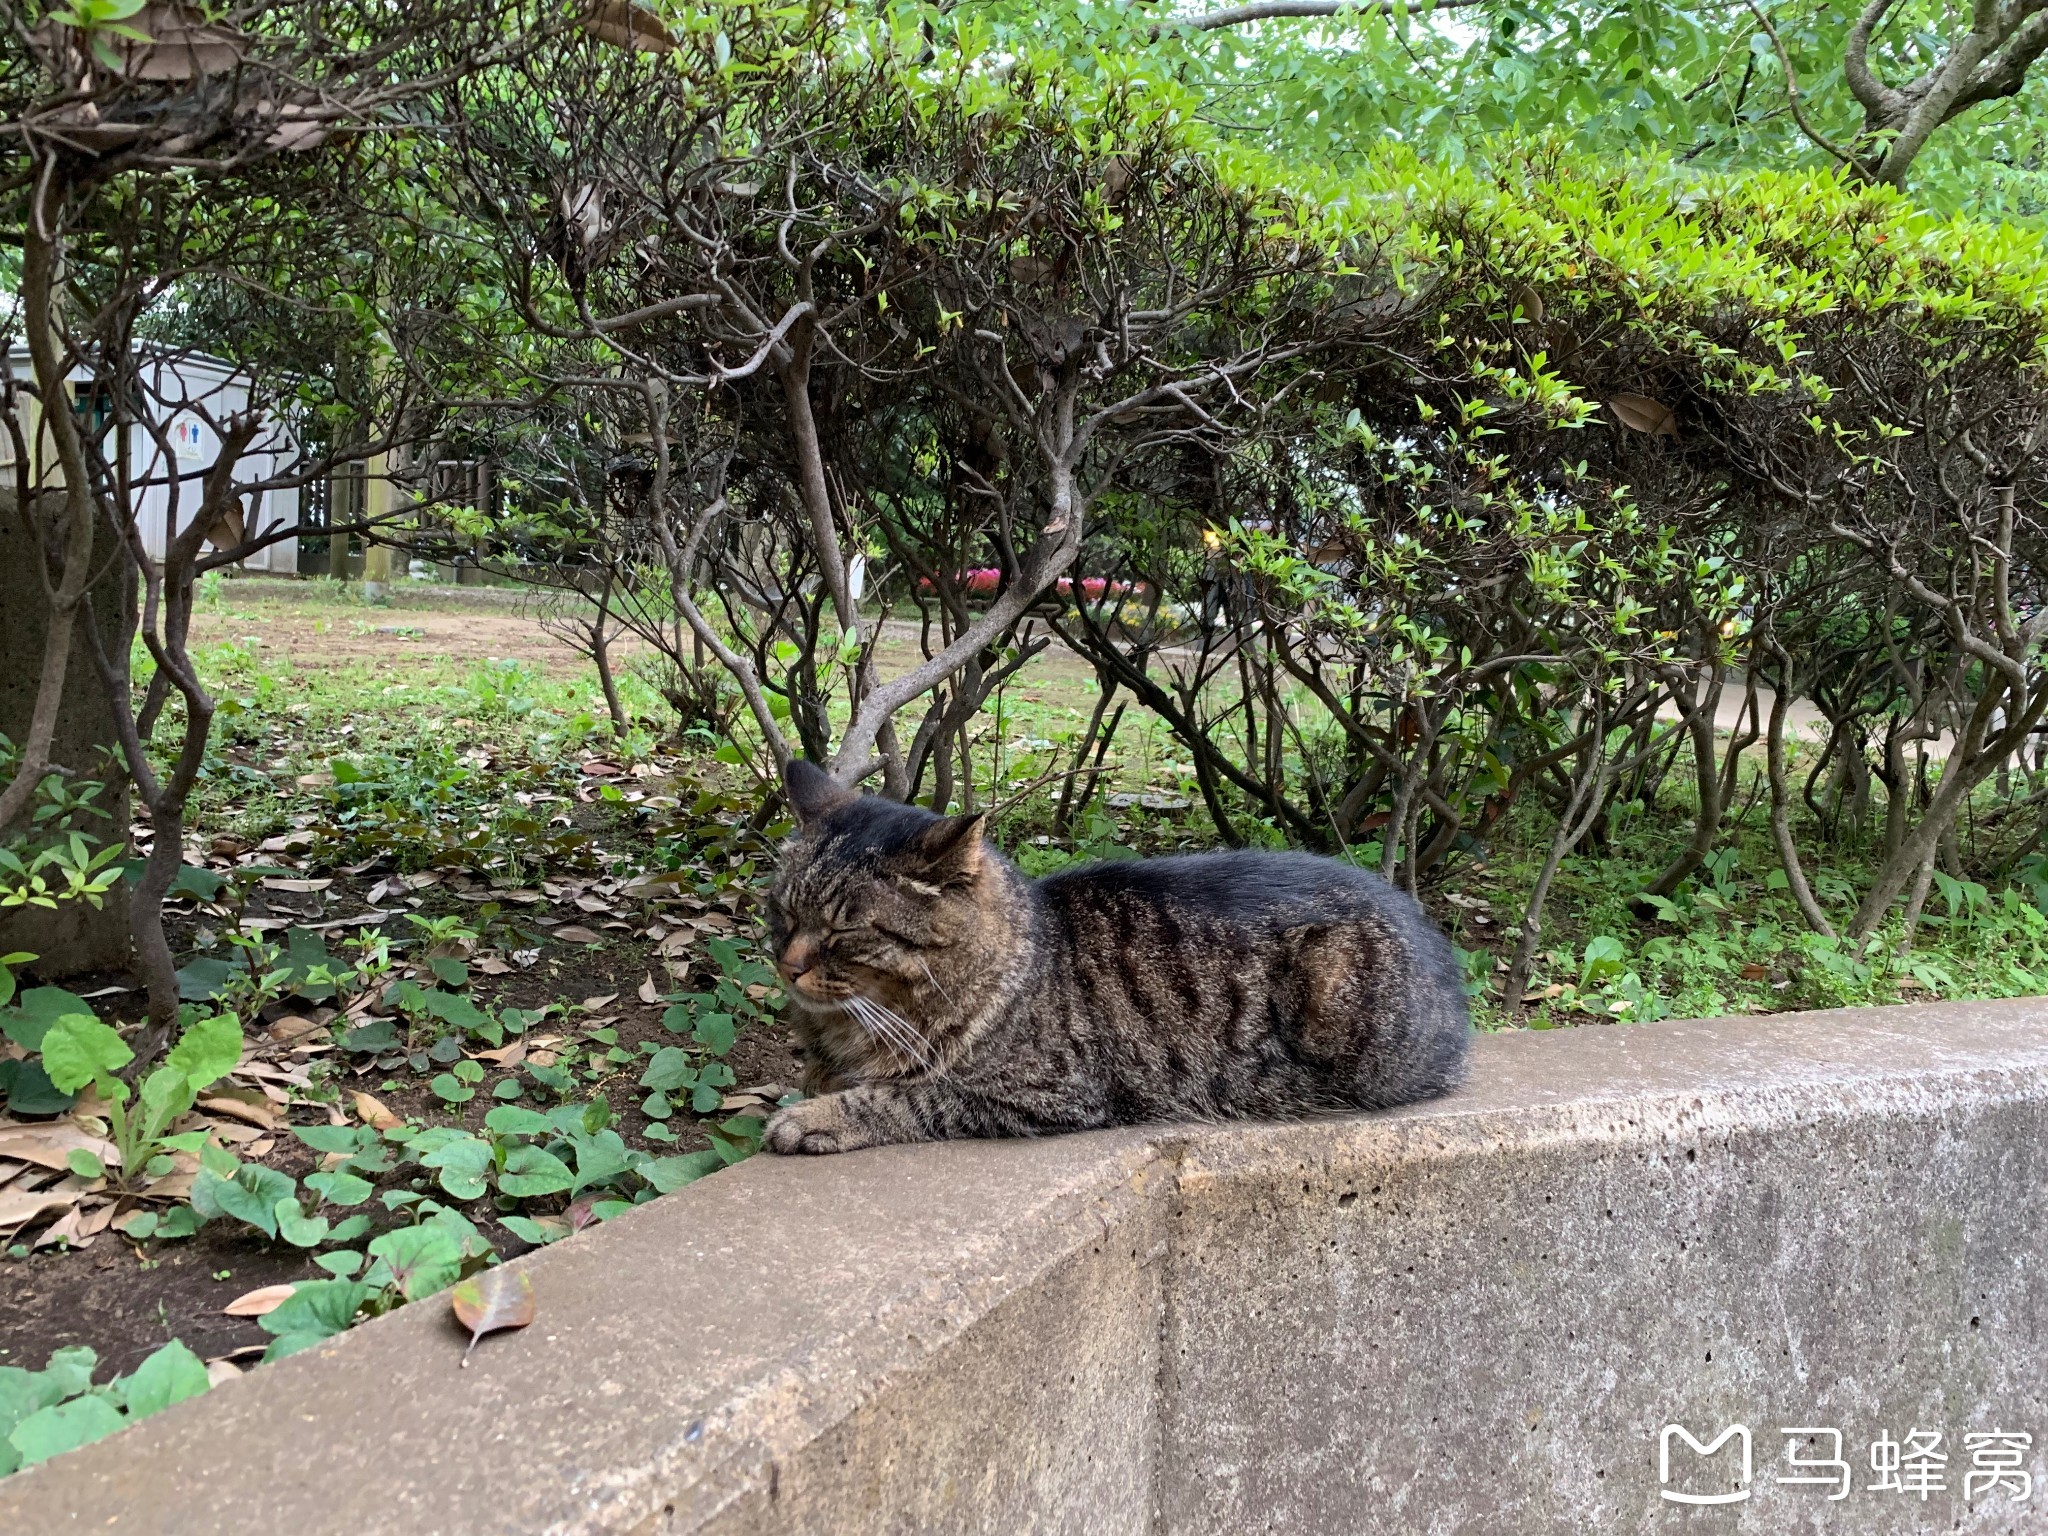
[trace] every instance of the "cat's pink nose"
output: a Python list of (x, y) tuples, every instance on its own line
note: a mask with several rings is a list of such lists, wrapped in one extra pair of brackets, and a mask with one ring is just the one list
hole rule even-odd
[(817, 946), (800, 939), (791, 941), (781, 956), (780, 964), (787, 978), (792, 982), (816, 966), (818, 958)]

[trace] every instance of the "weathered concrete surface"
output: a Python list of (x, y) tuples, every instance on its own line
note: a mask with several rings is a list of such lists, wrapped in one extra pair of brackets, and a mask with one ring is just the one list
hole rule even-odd
[[(1034, 1143), (959, 1144), (747, 1165), (529, 1259), (542, 1309), (534, 1328), (485, 1341), (468, 1371), (441, 1307), (421, 1304), (162, 1414), (130, 1433), (0, 1483), (0, 1532), (1078, 1532), (2008, 1532), (2048, 1530), (2048, 1486), (2023, 1504), (1998, 1488), (1963, 1501), (1967, 1431), (2029, 1432), (2026, 1470), (2048, 1474), (2048, 1151), (2048, 1004), (2021, 1002), (1606, 1028), (1480, 1041), (1472, 1086), (1456, 1099), (1386, 1115), (1282, 1126), (1155, 1128)], [(1676, 1446), (1672, 1491), (1753, 1491), (1743, 1504), (1688, 1508), (1659, 1499), (1657, 1435), (1670, 1422), (1707, 1441), (1738, 1422), (1753, 1436), (1750, 1483)], [(1939, 1429), (1947, 1489), (1929, 1496), (1871, 1491), (1870, 1443)], [(1786, 1427), (1840, 1429), (1853, 1492), (1787, 1485)]]

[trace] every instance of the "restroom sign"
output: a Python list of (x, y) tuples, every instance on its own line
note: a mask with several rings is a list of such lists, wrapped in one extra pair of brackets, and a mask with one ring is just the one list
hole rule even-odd
[(171, 437), (176, 456), (182, 460), (197, 460), (201, 455), (203, 444), (201, 424), (198, 420), (187, 417), (174, 421), (171, 428)]

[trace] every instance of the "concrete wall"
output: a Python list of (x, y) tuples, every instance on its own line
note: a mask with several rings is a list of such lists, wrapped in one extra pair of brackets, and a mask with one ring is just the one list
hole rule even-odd
[[(2048, 1474), (2048, 1274), (2038, 1259), (2048, 1230), (2048, 1006), (2028, 1001), (1596, 1029), (1482, 1040), (1472, 1087), (1454, 1100), (1382, 1116), (1283, 1126), (1154, 1128), (1034, 1143), (961, 1144), (745, 1165), (530, 1259), (541, 1315), (526, 1333), (488, 1339), (458, 1372), (461, 1341), (438, 1304), (420, 1304), (158, 1416), (129, 1434), (0, 1482), (0, 1531), (789, 1532), (1860, 1532), (2048, 1530), (2048, 1486), (2022, 1504), (2001, 1488), (1963, 1499), (1970, 1431), (2028, 1432), (2027, 1471)], [(1872, 1492), (1871, 1441), (1939, 1429), (1946, 1491)], [(1706, 1462), (1677, 1442), (1668, 1492), (1751, 1494), (1741, 1503), (1689, 1507), (1660, 1499), (1658, 1436), (1671, 1423), (1708, 1442), (1738, 1422), (1751, 1432), (1752, 1479), (1734, 1479), (1734, 1441)], [(1786, 1427), (1841, 1430), (1853, 1491), (1786, 1485)], [(1824, 1461), (1832, 1444), (1809, 1432), (1802, 1455)]]

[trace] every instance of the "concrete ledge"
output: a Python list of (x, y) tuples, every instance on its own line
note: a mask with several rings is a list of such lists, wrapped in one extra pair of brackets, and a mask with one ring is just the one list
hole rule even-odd
[[(158, 1532), (1208, 1532), (2017, 1531), (2048, 1530), (2048, 1485), (2022, 1504), (2000, 1489), (1965, 1501), (1966, 1431), (2030, 1432), (2026, 1466), (2040, 1484), (2048, 1461), (2048, 1004), (2028, 1000), (1580, 1030), (1480, 1040), (1471, 1087), (1454, 1099), (1389, 1114), (1276, 1126), (1159, 1127), (1030, 1143), (962, 1143), (793, 1162), (761, 1158), (529, 1259), (541, 1315), (527, 1332), (487, 1340), (466, 1373), (442, 1305), (417, 1305), (155, 1417), (132, 1432), (0, 1482), (0, 1531)], [(1753, 1433), (1753, 1477), (1735, 1481), (1732, 1445), (1706, 1462), (1679, 1448), (1668, 1490), (1751, 1493), (1739, 1504), (1688, 1508), (1659, 1498), (1658, 1432), (1672, 1422), (1707, 1440), (1739, 1422)], [(1871, 1441), (1940, 1429), (1948, 1488), (1929, 1497), (1869, 1490)], [(1784, 1426), (1840, 1428), (1854, 1491), (1788, 1484)]]

